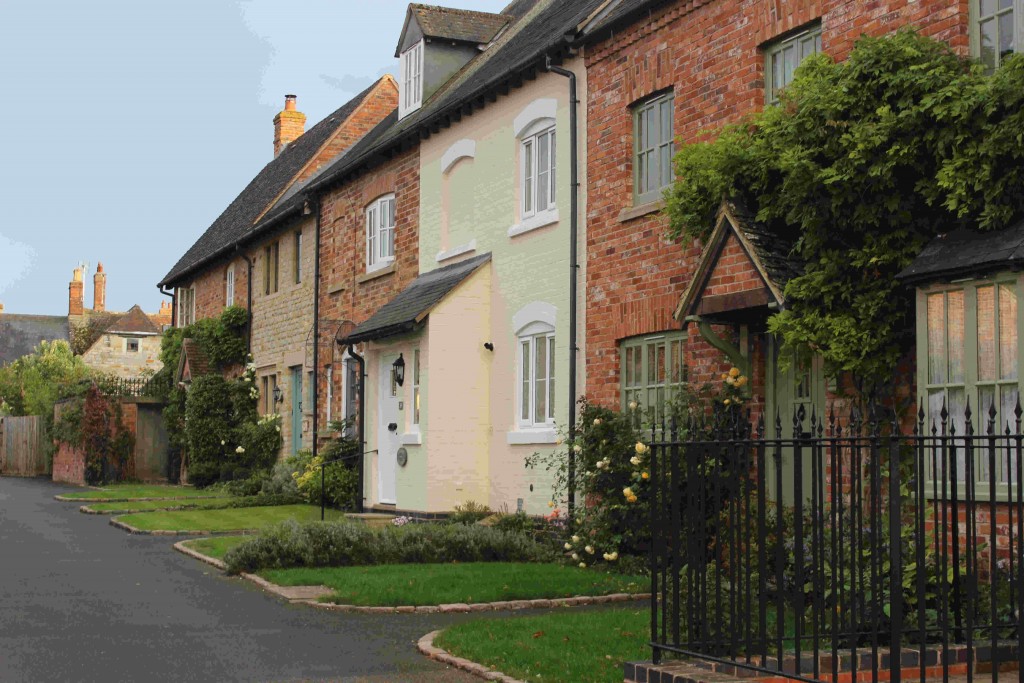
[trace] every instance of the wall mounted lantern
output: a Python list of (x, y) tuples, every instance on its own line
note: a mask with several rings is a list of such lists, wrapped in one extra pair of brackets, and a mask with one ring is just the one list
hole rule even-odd
[(278, 386), (273, 389), (273, 399), (275, 405), (279, 403), (283, 402), (283, 393), (281, 388)]
[(399, 357), (393, 364), (393, 367), (395, 375), (395, 381), (398, 386), (404, 386), (405, 367), (405, 363), (402, 353)]

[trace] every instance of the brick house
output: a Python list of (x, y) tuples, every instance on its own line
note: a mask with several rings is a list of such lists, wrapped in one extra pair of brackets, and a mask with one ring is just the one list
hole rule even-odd
[(158, 284), (163, 289), (173, 289), (175, 324), (181, 328), (199, 319), (217, 316), (229, 305), (242, 306), (251, 312), (248, 343), (257, 369), (261, 414), (282, 413), (282, 456), (312, 445), (311, 354), (317, 221), (315, 213), (301, 189), (330, 163), (347, 152), (397, 106), (397, 90), (393, 77), (385, 76), (304, 133), (305, 116), (296, 109), (296, 97), (287, 95), (284, 108), (274, 119), (274, 158), (244, 189)]
[[(514, 219), (511, 211), (496, 224), (461, 215), (460, 220), (475, 224), (480, 247), (439, 248), (439, 213), (441, 196), (435, 186), (444, 150), (467, 131), (477, 129), (483, 144), (491, 132), (493, 116), (479, 110), (509, 111), (498, 100), (537, 77), (540, 52), (536, 44), (525, 54), (522, 47), (541, 35), (552, 44), (582, 16), (577, 7), (566, 10), (550, 2), (516, 2), (499, 15), (410, 4), (397, 49), (401, 93), (398, 113), (309, 186), (322, 210), (320, 319), (335, 326), (323, 332), (321, 419), (345, 416), (362, 425), (361, 435), (367, 451), (364, 463), (364, 505), (416, 512), (441, 512), (469, 499), (490, 503), (489, 459), (492, 454), (489, 417), (469, 408), (489, 404), (488, 385), (467, 379), (487, 372), (492, 360), (487, 344), (511, 355), (516, 343), (492, 338), (487, 322), (490, 300), (485, 291), (491, 278), (490, 243), (495, 234), (505, 237)], [(502, 181), (512, 197), (516, 173), (513, 166)], [(360, 374), (364, 374), (362, 410), (357, 389)], [(398, 383), (395, 374), (404, 362), (404, 382)], [(472, 182), (458, 191), (472, 196)], [(387, 242), (377, 241), (383, 224)], [(451, 165), (470, 156), (460, 153)], [(478, 315), (464, 315), (467, 305)], [(514, 360), (504, 359), (513, 373)], [(511, 382), (502, 392), (515, 392)], [(427, 341), (431, 333), (445, 337)], [(527, 497), (525, 483), (519, 497)]]
[(685, 380), (697, 384), (712, 381), (732, 365), (747, 366), (752, 374), (755, 407), (789, 414), (798, 403), (824, 402), (827, 387), (820, 363), (783, 375), (775, 367), (775, 343), (764, 331), (764, 321), (781, 300), (786, 276), (766, 271), (765, 260), (782, 261), (788, 249), (768, 239), (757, 241), (759, 230), (742, 207), (724, 206), (710, 244), (684, 243), (667, 239), (662, 193), (673, 180), (671, 160), (676, 143), (705, 140), (714, 130), (774, 102), (802, 57), (821, 50), (841, 61), (861, 35), (883, 35), (909, 25), (965, 54), (979, 43), (963, 0), (886, 0), (870, 3), (822, 0), (726, 2), (713, 0), (678, 2), (610, 1), (583, 26), (589, 92), (588, 151), (587, 336), (588, 396), (606, 404), (623, 405), (632, 400), (654, 408)]

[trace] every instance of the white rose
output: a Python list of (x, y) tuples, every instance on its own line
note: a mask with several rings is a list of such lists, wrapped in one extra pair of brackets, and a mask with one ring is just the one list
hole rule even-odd
[(564, 545), (564, 549), (567, 550), (573, 549), (572, 548), (572, 544), (567, 542)]
[(585, 569), (587, 565), (585, 562), (580, 562), (578, 566), (582, 569)]
[(589, 545), (585, 547), (585, 551), (589, 554), (594, 554), (595, 551), (593, 546)]
[(573, 535), (572, 538), (572, 542), (574, 543), (578, 543), (580, 539), (578, 535)]
[(574, 561), (578, 561), (579, 560), (579, 556), (576, 552), (572, 553), (571, 557)]
[(242, 446), (238, 446), (235, 450), (236, 453), (241, 454), (245, 452), (245, 450)]

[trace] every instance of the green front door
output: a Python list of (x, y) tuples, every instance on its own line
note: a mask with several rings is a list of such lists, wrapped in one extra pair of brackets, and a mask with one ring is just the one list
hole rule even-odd
[(303, 396), (302, 366), (295, 366), (290, 368), (291, 372), (290, 390), (291, 394), (291, 452), (294, 456), (302, 447), (302, 414), (303, 408), (302, 404)]
[[(794, 501), (796, 460), (800, 459), (801, 479), (805, 499), (810, 499), (812, 466), (809, 447), (801, 448), (799, 457), (791, 442), (795, 439), (812, 436), (812, 414), (820, 422), (826, 413), (826, 381), (821, 357), (816, 355), (811, 361), (800, 366), (792, 366), (785, 371), (780, 370), (778, 346), (774, 337), (769, 337), (766, 403), (766, 437), (770, 439), (784, 439), (788, 445), (780, 450), (782, 469), (782, 502), (791, 505)], [(767, 462), (766, 481), (770, 497), (776, 500), (779, 480), (773, 449), (769, 448), (766, 456)], [(781, 423), (781, 432), (777, 428), (777, 418)]]

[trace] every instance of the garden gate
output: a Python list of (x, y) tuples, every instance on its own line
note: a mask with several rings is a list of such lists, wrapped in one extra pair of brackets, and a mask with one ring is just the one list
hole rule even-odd
[[(975, 434), (969, 405), (963, 416), (950, 416), (944, 407), (933, 423), (921, 409), (910, 435), (872, 410), (843, 419), (799, 409), (785, 429), (777, 418), (769, 438), (763, 419), (751, 427), (748, 415), (720, 416), (713, 426), (694, 423), (661, 429), (651, 435), (652, 602), (650, 635), (656, 663), (667, 654), (691, 659), (691, 664), (735, 675), (776, 676), (808, 682), (949, 679), (1018, 680), (1024, 649), (1024, 481), (1022, 463), (1021, 407), (1001, 422), (993, 406), (981, 420), (983, 429)], [(782, 468), (789, 457), (797, 466)]]
[(49, 468), (46, 450), (45, 429), (41, 417), (35, 416), (0, 418), (0, 475), (9, 476), (41, 476), (49, 474)]

